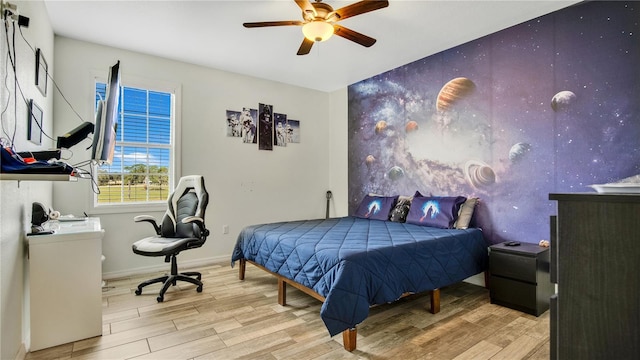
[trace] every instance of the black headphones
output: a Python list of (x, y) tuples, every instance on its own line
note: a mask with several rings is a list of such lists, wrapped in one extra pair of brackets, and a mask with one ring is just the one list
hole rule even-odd
[(31, 219), (32, 227), (31, 229), (34, 234), (43, 230), (41, 225), (45, 222), (49, 220), (49, 216), (47, 211), (41, 203), (35, 202), (32, 205), (32, 215)]

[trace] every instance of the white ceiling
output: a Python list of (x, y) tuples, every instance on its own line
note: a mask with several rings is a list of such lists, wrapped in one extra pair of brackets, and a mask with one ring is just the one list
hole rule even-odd
[[(441, 51), (579, 2), (578, 0), (512, 1), (474, 1), (390, 0), (389, 7), (346, 19), (339, 24), (377, 39), (377, 43), (369, 49), (335, 35), (325, 43), (315, 43), (309, 55), (301, 56), (295, 55), (303, 37), (300, 26), (289, 26), (247, 29), (242, 26), (243, 22), (302, 20), (300, 8), (291, 0), (133, 1), (80, 1), (44, 0), (55, 34), (67, 37), (252, 76), (323, 91), (332, 91)], [(359, 0), (324, 0), (336, 9)]]

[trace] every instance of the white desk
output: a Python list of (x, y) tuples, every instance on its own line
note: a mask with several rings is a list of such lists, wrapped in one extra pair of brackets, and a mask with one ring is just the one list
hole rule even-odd
[(83, 220), (68, 222), (51, 221), (45, 224), (45, 230), (53, 230), (55, 234), (25, 236), (28, 246), (30, 294), (30, 352), (91, 337), (102, 335), (102, 304), (101, 275), (102, 239), (104, 232), (101, 227), (99, 218), (84, 218)]

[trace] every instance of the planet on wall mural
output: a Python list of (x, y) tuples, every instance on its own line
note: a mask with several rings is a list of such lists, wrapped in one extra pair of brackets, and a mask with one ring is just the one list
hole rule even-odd
[(365, 162), (368, 169), (369, 168), (373, 165), (376, 160), (374, 156), (373, 155), (369, 155), (365, 158)]
[(404, 171), (401, 167), (397, 166), (393, 166), (388, 172), (387, 174), (390, 179), (395, 181), (403, 177), (404, 175)]
[(410, 133), (418, 130), (418, 125), (416, 121), (411, 120), (410, 122), (409, 120), (405, 126), (405, 129), (406, 133)]
[(511, 148), (509, 152), (509, 160), (513, 163), (515, 163), (521, 160), (531, 149), (531, 145), (527, 143), (521, 142), (514, 144)]
[(382, 120), (381, 120), (377, 122), (375, 126), (375, 132), (376, 134), (380, 134), (384, 132), (387, 127), (387, 125), (386, 121)]
[(438, 93), (436, 105), (437, 110), (443, 112), (448, 110), (457, 102), (461, 99), (473, 93), (476, 87), (474, 82), (465, 77), (459, 77), (451, 80), (444, 85)]
[(481, 161), (477, 160), (469, 160), (465, 165), (464, 169), (465, 177), (468, 183), (475, 188), (480, 188), (492, 185), (496, 182), (496, 176), (494, 170), (487, 164)]
[(554, 95), (551, 101), (551, 108), (556, 111), (566, 108), (575, 101), (576, 97), (575, 93), (571, 91), (565, 90), (566, 91), (561, 91)]

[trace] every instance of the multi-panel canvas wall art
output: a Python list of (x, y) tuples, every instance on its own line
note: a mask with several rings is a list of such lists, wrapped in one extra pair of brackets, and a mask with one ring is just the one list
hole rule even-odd
[(243, 143), (252, 144), (257, 144), (260, 150), (273, 150), (273, 146), (284, 147), (289, 143), (300, 143), (300, 120), (288, 119), (287, 114), (279, 113), (274, 113), (272, 105), (264, 104), (259, 104), (258, 109), (244, 108), (240, 111), (232, 110), (226, 110), (226, 135), (229, 137), (236, 137), (241, 138)]

